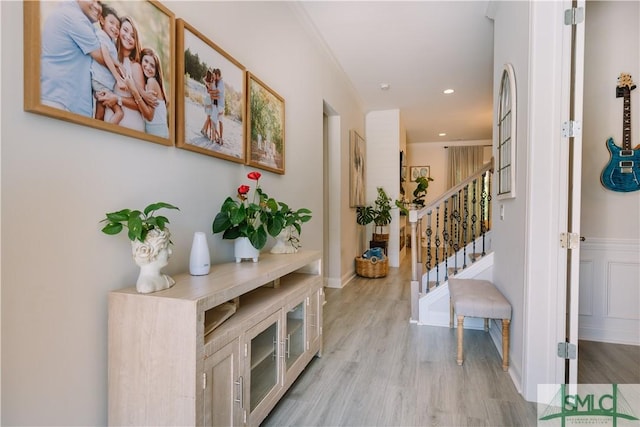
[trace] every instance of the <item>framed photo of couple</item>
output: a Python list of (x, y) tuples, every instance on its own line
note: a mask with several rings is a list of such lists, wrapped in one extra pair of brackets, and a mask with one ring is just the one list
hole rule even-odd
[(175, 65), (175, 15), (157, 1), (142, 1), (112, 0), (102, 3), (95, 0), (81, 1), (33, 1), (24, 1), (24, 110), (165, 145), (174, 145)]
[(176, 145), (184, 149), (244, 164), (246, 157), (245, 140), (245, 122), (246, 74), (245, 67), (212, 41), (182, 19), (177, 19), (177, 109), (178, 113)]

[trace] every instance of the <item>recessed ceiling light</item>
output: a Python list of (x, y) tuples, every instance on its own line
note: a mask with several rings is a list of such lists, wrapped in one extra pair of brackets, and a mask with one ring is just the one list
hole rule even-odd
[(381, 83), (380, 85), (380, 89), (384, 91), (389, 90), (390, 86), (388, 83)]
[(451, 94), (455, 92), (454, 89), (446, 89), (442, 92), (445, 94)]
[(446, 133), (442, 132), (443, 133), (439, 133), (438, 136), (442, 137), (448, 135)]

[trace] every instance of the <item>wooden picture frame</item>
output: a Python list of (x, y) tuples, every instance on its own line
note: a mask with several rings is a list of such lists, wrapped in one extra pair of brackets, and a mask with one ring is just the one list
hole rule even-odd
[[(103, 58), (99, 34), (100, 24), (98, 20), (103, 9), (99, 2), (32, 1), (24, 1), (24, 107), (26, 111), (169, 146), (174, 145), (174, 87), (175, 15), (157, 1), (142, 1), (110, 0), (108, 4), (120, 19), (115, 21), (121, 28), (114, 45), (109, 45), (109, 35), (104, 44), (120, 50), (122, 54), (115, 58), (122, 69), (111, 72), (106, 68), (90, 70), (100, 64), (92, 56)], [(114, 73), (129, 74), (138, 94), (111, 85), (115, 82)], [(144, 59), (157, 65), (155, 76), (146, 77), (141, 63)], [(101, 76), (102, 86), (92, 87), (92, 76)], [(165, 100), (154, 102), (151, 87), (154, 93)], [(154, 52), (146, 51), (144, 57), (139, 56), (144, 48), (151, 48)], [(104, 118), (100, 119), (100, 112), (106, 103)], [(151, 124), (145, 123), (142, 111), (147, 115)], [(64, 22), (74, 22), (72, 27)], [(102, 103), (95, 100), (100, 95)], [(145, 92), (146, 84), (150, 89)], [(121, 114), (121, 121), (116, 119)]]
[(411, 182), (415, 182), (418, 177), (422, 177), (426, 178), (430, 177), (430, 166), (414, 166), (410, 167), (410, 180)]
[(350, 130), (349, 165), (349, 197), (350, 207), (360, 207), (366, 205), (365, 184), (365, 171), (366, 163), (365, 140), (354, 130)]
[[(177, 19), (177, 118), (177, 128), (176, 145), (183, 149), (239, 163), (245, 163), (246, 155), (245, 134), (246, 68), (212, 41), (182, 19)], [(219, 70), (218, 76), (222, 77), (220, 81), (207, 82), (208, 75), (213, 75), (214, 70)], [(222, 91), (219, 86), (222, 81)]]
[(252, 73), (247, 72), (247, 90), (248, 94), (247, 121), (247, 165), (252, 166), (280, 174), (285, 174), (285, 100)]

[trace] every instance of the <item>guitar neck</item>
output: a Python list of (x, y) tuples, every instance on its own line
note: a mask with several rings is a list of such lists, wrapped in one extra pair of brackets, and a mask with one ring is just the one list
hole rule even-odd
[(623, 135), (622, 148), (625, 150), (631, 150), (631, 106), (630, 91), (626, 90), (624, 95), (623, 102)]

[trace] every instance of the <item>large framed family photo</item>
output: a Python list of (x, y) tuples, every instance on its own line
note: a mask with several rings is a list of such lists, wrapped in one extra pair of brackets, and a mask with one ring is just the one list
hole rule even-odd
[(200, 153), (240, 163), (245, 163), (245, 85), (246, 74), (243, 66), (218, 46), (182, 19), (177, 19), (177, 50), (178, 54), (177, 77), (177, 108), (178, 122), (176, 143), (178, 147)]
[(175, 15), (159, 2), (147, 0), (137, 1), (120, 0), (44, 1), (24, 1), (24, 109), (28, 111), (165, 145), (174, 145), (174, 89)]
[(247, 164), (256, 167), (280, 174), (285, 174), (285, 104), (284, 99), (254, 75), (248, 71), (248, 119)]

